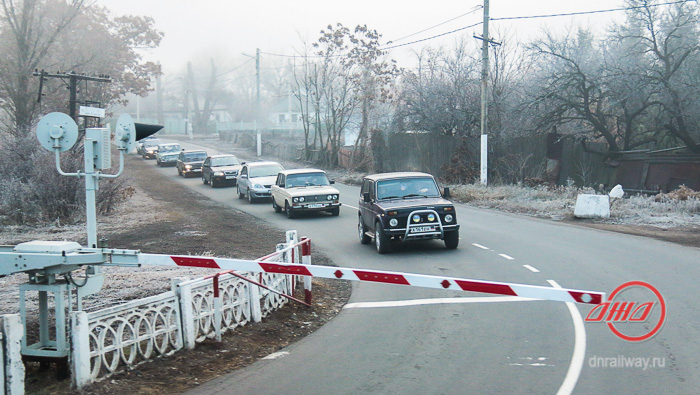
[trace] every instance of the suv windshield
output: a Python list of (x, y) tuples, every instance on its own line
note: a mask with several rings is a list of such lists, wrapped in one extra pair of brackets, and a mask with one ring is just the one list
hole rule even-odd
[(258, 177), (275, 176), (284, 169), (278, 164), (269, 164), (271, 165), (251, 166), (250, 173), (249, 177)]
[(295, 187), (310, 186), (325, 186), (330, 185), (325, 173), (306, 173), (304, 174), (291, 174), (287, 176), (286, 183), (287, 188)]
[(204, 161), (206, 158), (206, 153), (190, 153), (184, 155), (185, 161), (190, 162), (200, 161)]
[(416, 197), (435, 197), (440, 196), (436, 183), (432, 178), (425, 177), (423, 178), (411, 178), (377, 181), (377, 199), (394, 199)]
[(234, 156), (228, 156), (226, 157), (212, 158), (211, 162), (211, 166), (230, 166), (239, 165), (240, 163), (236, 157)]

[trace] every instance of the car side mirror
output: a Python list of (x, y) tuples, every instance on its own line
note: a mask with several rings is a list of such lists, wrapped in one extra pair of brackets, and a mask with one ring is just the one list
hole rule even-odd
[(330, 180), (330, 183), (331, 185), (335, 184), (335, 180)]
[(371, 201), (369, 192), (365, 192), (362, 194), (363, 202), (368, 203)]
[(447, 199), (451, 199), (451, 196), (450, 189), (447, 187), (444, 188), (443, 197)]
[(246, 175), (241, 175), (240, 178), (246, 179), (249, 177)]

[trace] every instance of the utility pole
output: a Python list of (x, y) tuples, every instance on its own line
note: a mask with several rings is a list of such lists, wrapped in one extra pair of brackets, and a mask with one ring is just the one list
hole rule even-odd
[(261, 140), (260, 125), (261, 122), (260, 117), (260, 109), (261, 105), (260, 98), (260, 50), (258, 47), (256, 50), (256, 115), (256, 119), (255, 123), (256, 133), (256, 148), (257, 156), (261, 156), (262, 154)]
[(43, 70), (39, 71), (36, 69), (32, 75), (40, 77), (40, 90), (37, 102), (41, 101), (42, 94), (41, 90), (43, 87), (43, 82), (44, 78), (59, 78), (63, 80), (68, 80), (69, 98), (69, 116), (77, 121), (78, 114), (77, 109), (78, 102), (77, 97), (78, 92), (77, 87), (79, 81), (90, 81), (106, 83), (111, 82), (111, 77), (101, 75), (96, 77), (79, 74), (74, 72), (66, 73), (58, 73), (54, 74), (48, 73)]
[(489, 58), (488, 49), (490, 40), (489, 37), (489, 0), (484, 0), (483, 23), (482, 54), (481, 104), (481, 147), (480, 180), (482, 185), (487, 185), (488, 155), (488, 130), (487, 126), (488, 110), (488, 88), (489, 66)]

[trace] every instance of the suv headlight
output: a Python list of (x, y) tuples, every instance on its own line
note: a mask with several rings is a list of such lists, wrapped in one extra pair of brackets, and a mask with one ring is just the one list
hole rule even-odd
[(446, 216), (445, 214), (445, 222), (449, 223), (453, 221), (454, 218), (453, 217), (451, 214), (447, 214)]
[(216, 171), (218, 172), (214, 172), (214, 176), (224, 176), (224, 172), (220, 171)]
[(390, 226), (392, 227), (396, 227), (398, 224), (398, 220), (396, 218), (392, 218), (389, 222)]
[(190, 169), (192, 168), (192, 165), (187, 164), (186, 166), (185, 164), (185, 169), (189, 170)]
[(264, 186), (260, 184), (254, 184), (253, 187), (255, 189), (264, 189)]

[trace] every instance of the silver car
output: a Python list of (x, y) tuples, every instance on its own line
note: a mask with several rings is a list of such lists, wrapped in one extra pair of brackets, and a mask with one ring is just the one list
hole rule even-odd
[(237, 193), (240, 200), (247, 196), (249, 203), (259, 199), (269, 199), (271, 196), (271, 186), (275, 181), (279, 172), (285, 169), (278, 162), (265, 161), (261, 162), (253, 162), (244, 164), (239, 174), (237, 182)]

